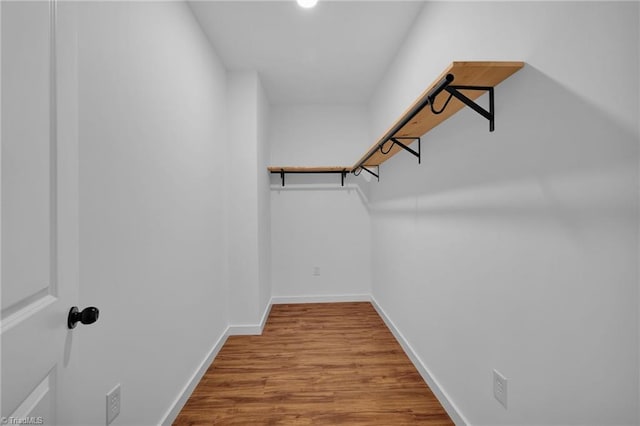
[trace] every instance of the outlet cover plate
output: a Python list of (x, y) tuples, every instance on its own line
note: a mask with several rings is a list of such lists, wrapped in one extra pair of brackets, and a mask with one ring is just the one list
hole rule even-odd
[(107, 393), (106, 398), (106, 424), (108, 425), (112, 423), (114, 419), (118, 416), (120, 412), (121, 392), (121, 387), (118, 383), (111, 391)]
[(493, 389), (494, 397), (503, 405), (506, 410), (507, 407), (507, 392), (508, 388), (507, 386), (508, 382), (506, 378), (494, 368), (493, 373)]

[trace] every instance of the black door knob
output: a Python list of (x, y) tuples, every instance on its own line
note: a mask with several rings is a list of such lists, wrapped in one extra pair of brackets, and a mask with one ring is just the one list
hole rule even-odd
[(67, 324), (69, 329), (75, 328), (78, 322), (87, 325), (96, 322), (99, 316), (99, 309), (95, 307), (88, 307), (84, 309), (80, 312), (77, 306), (73, 306), (69, 311), (68, 320)]

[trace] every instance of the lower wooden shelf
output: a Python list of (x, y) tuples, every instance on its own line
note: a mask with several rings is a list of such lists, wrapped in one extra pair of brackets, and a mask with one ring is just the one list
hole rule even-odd
[(273, 174), (280, 174), (283, 188), (285, 185), (285, 174), (341, 174), (341, 185), (344, 186), (344, 180), (347, 174), (352, 172), (352, 168), (349, 166), (268, 166), (268, 171)]
[(352, 170), (351, 166), (269, 166), (268, 169), (271, 173), (278, 173), (282, 172), (289, 173), (339, 173), (343, 171), (350, 173)]

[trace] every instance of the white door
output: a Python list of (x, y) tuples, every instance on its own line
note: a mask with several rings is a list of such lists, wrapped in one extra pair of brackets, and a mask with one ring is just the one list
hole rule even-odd
[(67, 329), (67, 314), (78, 298), (77, 141), (77, 74), (75, 70), (75, 32), (73, 14), (62, 2), (56, 11), (55, 1), (0, 1), (1, 35), (1, 193), (1, 414), (4, 424), (65, 424), (71, 417), (71, 400), (77, 385), (73, 379), (74, 352), (73, 331)]

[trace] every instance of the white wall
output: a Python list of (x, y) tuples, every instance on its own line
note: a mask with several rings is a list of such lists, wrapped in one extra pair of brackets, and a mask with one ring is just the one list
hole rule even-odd
[[(404, 46), (371, 102), (372, 134), (379, 135), (452, 60), (525, 60), (526, 67), (496, 88), (496, 131), (488, 133), (488, 122), (467, 108), (424, 137), (422, 166), (416, 166), (413, 157), (399, 155), (385, 164), (384, 179), (371, 188), (373, 293), (462, 415), (470, 424), (637, 424), (638, 420), (638, 55), (638, 3), (599, 3), (427, 2)], [(492, 396), (492, 371), (495, 367), (509, 379), (507, 411)]]
[[(281, 300), (300, 297), (345, 298), (355, 295), (369, 294), (371, 290), (370, 259), (370, 223), (362, 177), (347, 176), (344, 188), (340, 183), (340, 175), (286, 175), (286, 187), (281, 187), (280, 175), (271, 176), (272, 294)], [(270, 133), (271, 165), (351, 166), (372, 142), (368, 137), (368, 124), (366, 110), (361, 106), (337, 105), (296, 105), (272, 107)], [(314, 267), (320, 268), (320, 275), (313, 276)]]
[(269, 152), (267, 141), (267, 122), (269, 114), (269, 107), (256, 71), (235, 71), (228, 73), (229, 118), (229, 169), (230, 177), (228, 198), (229, 214), (228, 239), (229, 243), (230, 287), (230, 319), (233, 324), (239, 326), (256, 326), (260, 321), (270, 300), (269, 247), (270, 231), (268, 227), (270, 211), (268, 196), (268, 176), (265, 170)]
[(80, 344), (82, 392), (75, 404), (76, 425), (105, 424), (105, 394), (119, 382), (122, 386), (122, 410), (114, 425), (156, 425), (227, 327), (227, 251), (225, 245), (225, 209), (227, 174), (226, 102), (225, 71), (184, 2), (87, 2), (79, 4), (80, 212), (80, 274), (82, 306), (95, 305), (102, 311), (97, 324), (74, 331), (75, 344)]
[(270, 106), (262, 85), (258, 78), (257, 97), (257, 176), (258, 188), (258, 254), (259, 272), (258, 276), (259, 282), (259, 312), (265, 312), (270, 302), (272, 289), (271, 282), (271, 216), (270, 193), (270, 175), (266, 169), (270, 164), (269, 128), (270, 124)]
[(256, 213), (257, 205), (257, 179), (256, 175), (257, 157), (257, 106), (256, 102), (257, 84), (257, 74), (253, 72), (230, 72), (228, 76), (228, 91), (229, 107), (228, 111), (229, 133), (229, 172), (233, 177), (229, 182), (228, 202), (229, 216), (228, 236), (229, 248), (229, 257), (230, 321), (235, 324), (256, 324), (258, 317), (258, 255), (257, 246), (258, 224)]

